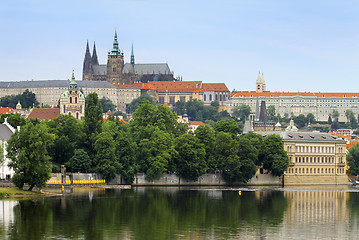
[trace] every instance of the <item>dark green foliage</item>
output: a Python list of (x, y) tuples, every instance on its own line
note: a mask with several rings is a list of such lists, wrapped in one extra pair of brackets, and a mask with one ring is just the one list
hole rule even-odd
[(134, 113), (139, 106), (144, 102), (147, 101), (152, 104), (153, 104), (153, 100), (151, 96), (149, 95), (141, 95), (141, 96), (133, 100), (127, 107), (127, 112), (132, 113)]
[(77, 172), (86, 173), (90, 171), (91, 167), (91, 160), (87, 153), (87, 152), (82, 149), (76, 149), (74, 152), (74, 154), (71, 159), (72, 170), (73, 172)]
[(355, 144), (350, 148), (348, 149), (347, 158), (347, 163), (349, 167), (348, 172), (353, 175), (359, 175), (359, 144)]
[(198, 177), (205, 173), (207, 169), (205, 158), (206, 156), (204, 143), (203, 145), (200, 140), (191, 134), (184, 134), (175, 139), (175, 149), (178, 153), (175, 158), (175, 162), (176, 170), (180, 176), (186, 179), (196, 181)]
[(103, 118), (102, 113), (103, 113), (102, 108), (101, 101), (99, 101), (97, 93), (90, 93), (86, 98), (86, 103), (84, 120), (83, 127), (85, 136), (84, 147), (83, 145), (84, 150), (88, 153), (91, 159), (95, 158), (94, 157), (94, 144), (96, 140), (96, 136), (101, 133), (102, 127)]
[(12, 126), (15, 128), (17, 128), (17, 126), (22, 126), (26, 124), (26, 119), (21, 117), (21, 114), (17, 113), (16, 114), (12, 113), (8, 114), (4, 114), (0, 115), (0, 123), (2, 123), (6, 120), (4, 119), (7, 118), (7, 122)]
[(308, 122), (308, 119), (302, 114), (300, 114), (300, 115), (293, 118), (293, 119), (295, 123), (299, 128), (303, 128)]
[(8, 142), (7, 151), (8, 152), (7, 156), (10, 160), (9, 167), (13, 168), (14, 172), (13, 181), (17, 187), (22, 188), (25, 183), (29, 184), (29, 190), (32, 190), (36, 186), (40, 188), (44, 187), (46, 185), (46, 181), (51, 178), (51, 166), (50, 157), (46, 149), (49, 144), (53, 141), (54, 135), (48, 133), (47, 125), (41, 124), (33, 125), (30, 121), (27, 124), (23, 126), (20, 132), (16, 131), (10, 138)]
[(139, 144), (139, 155), (138, 159), (140, 172), (146, 173), (147, 180), (154, 180), (160, 178), (162, 173), (168, 170), (167, 167), (172, 160), (174, 154), (176, 154), (173, 144), (173, 139), (170, 134), (163, 131), (158, 128), (149, 127), (147, 127), (151, 133), (149, 138), (142, 139)]
[(0, 98), (0, 106), (3, 107), (9, 107), (15, 109), (18, 102), (20, 101), (22, 108), (37, 107), (38, 107), (39, 103), (36, 99), (36, 98), (35, 94), (26, 89), (22, 94), (14, 95), (10, 95)]
[(116, 107), (112, 102), (110, 99), (106, 99), (104, 96), (101, 100), (101, 104), (103, 109), (103, 113), (111, 112), (115, 111)]
[[(70, 163), (69, 161), (73, 155), (76, 148), (79, 148), (85, 137), (81, 127), (80, 122), (76, 120), (73, 116), (69, 115), (60, 115), (60, 116), (47, 122), (49, 128), (49, 132), (55, 134), (55, 139), (48, 149), (49, 153), (52, 158), (52, 162), (62, 165), (66, 163)], [(67, 168), (68, 166), (71, 170), (71, 164), (66, 164)]]
[(132, 184), (134, 177), (137, 172), (138, 167), (136, 163), (136, 160), (138, 148), (136, 144), (132, 139), (131, 135), (129, 132), (121, 131), (119, 135), (117, 137), (115, 141), (116, 150), (115, 151), (116, 156), (117, 160), (120, 165), (120, 172), (119, 172), (122, 176), (127, 184)]
[(209, 170), (213, 171), (217, 170), (217, 163), (214, 153), (215, 155), (215, 150), (214, 146), (215, 142), (215, 133), (211, 126), (207, 125), (201, 125), (196, 129), (195, 133), (195, 137), (198, 138), (201, 143), (204, 144), (205, 148), (207, 165)]
[(242, 132), (238, 124), (235, 120), (231, 119), (224, 119), (219, 121), (214, 124), (214, 130), (218, 132), (225, 132), (230, 133), (236, 135), (241, 133)]
[(234, 107), (232, 111), (232, 115), (236, 117), (237, 118), (239, 118), (243, 123), (246, 120), (251, 112), (251, 110), (250, 106), (243, 104), (244, 105)]
[(276, 119), (276, 110), (274, 105), (270, 105), (269, 107), (268, 105), (267, 112), (268, 120), (271, 121), (275, 121)]
[(115, 162), (115, 143), (111, 135), (107, 132), (103, 132), (98, 135), (95, 144), (95, 149), (96, 153), (94, 161), (94, 165), (96, 170), (96, 172), (100, 173), (107, 183), (113, 179), (120, 168), (120, 166), (116, 160)]
[(173, 137), (176, 137), (186, 132), (187, 128), (186, 124), (180, 123), (177, 121), (178, 117), (175, 113), (170, 110), (167, 106), (161, 105), (156, 106), (145, 100), (133, 114), (133, 118), (129, 123), (131, 130), (134, 135), (134, 139), (137, 143), (142, 139), (149, 138), (148, 131), (151, 128), (145, 128), (150, 126), (159, 128), (158, 129), (168, 133)]
[(184, 103), (179, 101), (177, 102), (176, 103), (173, 110), (179, 115), (182, 115), (186, 113), (191, 121), (207, 121), (209, 120), (214, 121), (218, 121), (225, 118), (230, 118), (230, 116), (227, 111), (218, 112), (219, 105), (219, 101), (213, 101), (210, 106), (206, 106), (202, 101), (198, 101), (197, 99), (191, 99), (191, 100)]
[(280, 136), (273, 134), (266, 136), (263, 141), (263, 147), (261, 155), (262, 164), (264, 169), (271, 171), (271, 174), (275, 176), (280, 176), (286, 171), (289, 166), (289, 159), (283, 145), (282, 139)]

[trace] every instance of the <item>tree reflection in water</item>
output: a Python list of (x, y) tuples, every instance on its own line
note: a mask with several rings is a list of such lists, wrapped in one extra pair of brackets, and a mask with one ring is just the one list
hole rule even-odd
[(240, 235), (249, 231), (256, 233), (257, 236), (264, 235), (267, 227), (273, 227), (283, 222), (283, 216), (288, 206), (288, 200), (281, 191), (243, 191), (241, 197), (236, 190), (220, 189), (215, 190), (167, 188), (139, 188), (130, 190), (107, 190), (103, 192), (94, 192), (90, 202), (88, 193), (67, 195), (59, 198), (48, 198), (35, 200), (21, 201), (14, 209), (14, 220), (12, 226), (6, 231), (10, 239), (47, 239), (52, 238), (75, 239), (172, 239), (180, 238), (185, 239), (208, 237), (225, 239)]

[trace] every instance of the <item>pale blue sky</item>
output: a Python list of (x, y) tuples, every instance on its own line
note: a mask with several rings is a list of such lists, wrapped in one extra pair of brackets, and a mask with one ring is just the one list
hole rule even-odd
[(117, 27), (120, 47), (125, 52), (125, 61), (129, 62), (132, 41), (137, 63), (167, 62), (176, 75), (181, 75), (184, 80), (200, 80), (204, 82), (225, 82), (230, 90), (254, 90), (258, 70), (263, 71), (268, 91), (358, 91), (359, 61), (359, 0), (315, 0), (288, 1), (280, 0), (229, 0), (215, 1), (195, 0), (191, 1), (147, 0), (63, 0), (59, 1), (39, 0), (2, 0), (0, 4), (0, 81), (23, 80), (66, 79), (70, 77), (73, 68), (77, 79), (81, 79), (86, 40), (89, 40), (91, 49), (95, 40), (100, 63), (106, 63), (107, 52), (112, 46), (114, 31)]

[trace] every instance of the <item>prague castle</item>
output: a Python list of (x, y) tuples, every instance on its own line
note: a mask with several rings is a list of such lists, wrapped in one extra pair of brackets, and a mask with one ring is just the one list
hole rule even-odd
[(256, 110), (257, 102), (265, 101), (267, 106), (275, 106), (276, 114), (280, 114), (283, 118), (285, 114), (297, 116), (301, 114), (305, 115), (312, 113), (317, 121), (327, 121), (330, 114), (332, 114), (335, 109), (339, 114), (339, 121), (347, 121), (345, 114), (346, 110), (351, 110), (357, 117), (359, 114), (359, 92), (349, 92), (351, 93), (335, 92), (331, 93), (327, 92), (276, 92), (266, 91), (266, 84), (263, 77), (259, 73), (256, 83), (255, 91), (238, 91), (231, 93), (231, 100), (226, 102), (226, 107), (229, 112), (232, 112), (232, 107), (240, 106), (244, 104), (250, 106), (253, 113)]
[(132, 84), (135, 82), (141, 82), (146, 83), (152, 81), (173, 81), (177, 80), (173, 77), (173, 73), (170, 69), (167, 63), (136, 64), (134, 55), (133, 46), (132, 46), (130, 63), (124, 63), (124, 54), (119, 47), (119, 44), (117, 38), (117, 32), (115, 32), (113, 46), (112, 50), (108, 52), (107, 64), (99, 64), (95, 44), (94, 44), (92, 56), (91, 55), (88, 42), (87, 43), (85, 56), (83, 64), (83, 80), (107, 81), (113, 84)]

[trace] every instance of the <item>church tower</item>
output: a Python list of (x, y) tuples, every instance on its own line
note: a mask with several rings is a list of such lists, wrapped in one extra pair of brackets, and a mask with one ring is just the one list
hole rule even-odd
[[(83, 74), (82, 79), (85, 80), (92, 80), (93, 76), (92, 67), (92, 60), (89, 48), (89, 44), (87, 40), (87, 43), (85, 57), (83, 64)], [(97, 59), (97, 54), (96, 57)]]
[(262, 72), (262, 78), (259, 71), (258, 77), (256, 83), (256, 92), (262, 92), (266, 91), (266, 85), (264, 80), (264, 76)]
[(85, 103), (85, 97), (84, 95), (78, 87), (76, 81), (75, 82), (74, 72), (72, 72), (72, 78), (69, 85), (68, 90), (65, 91), (61, 94), (60, 99), (60, 114), (72, 115), (74, 117), (79, 120), (83, 118), (84, 117)]
[(108, 52), (107, 71), (107, 81), (108, 81), (114, 84), (121, 84), (122, 71), (124, 66), (124, 57), (123, 52), (119, 49), (119, 45), (117, 39), (117, 31), (115, 31), (113, 46), (112, 50)]
[(99, 65), (98, 59), (97, 55), (95, 42), (94, 41), (93, 53), (91, 61), (92, 65), (92, 66), (97, 65)]

